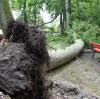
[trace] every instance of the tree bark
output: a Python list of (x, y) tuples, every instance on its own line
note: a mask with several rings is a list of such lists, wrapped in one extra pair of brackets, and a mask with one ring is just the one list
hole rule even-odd
[(61, 34), (65, 33), (64, 32), (64, 24), (63, 17), (63, 13), (61, 13), (60, 16), (60, 26)]
[(4, 34), (6, 32), (5, 29), (6, 31), (7, 22), (4, 12), (2, 2), (0, 2), (0, 26)]
[(67, 21), (66, 24), (67, 29), (68, 29), (72, 26), (71, 17), (71, 0), (65, 0), (66, 10), (66, 15), (67, 19), (65, 20)]
[(27, 23), (28, 23), (27, 18), (26, 8), (26, 4), (27, 0), (25, 0), (23, 6), (24, 18), (24, 22)]
[(78, 17), (80, 20), (80, 15), (79, 4), (79, 0), (75, 0), (77, 1), (77, 7)]
[(66, 9), (65, 0), (61, 0), (63, 1), (61, 3), (62, 7), (60, 15), (60, 25), (61, 33), (64, 33), (65, 31), (66, 25), (65, 25), (67, 21), (66, 20)]
[(7, 0), (0, 0), (0, 22), (1, 30), (2, 28), (4, 35), (6, 31), (7, 23), (8, 21), (13, 19), (13, 16), (10, 8), (9, 1)]
[(62, 8), (60, 17), (60, 21), (61, 33), (64, 33), (67, 28), (67, 30), (72, 27), (71, 14), (71, 0), (63, 0), (62, 3)]
[(50, 57), (51, 59), (50, 64), (51, 64), (49, 68), (46, 69), (47, 71), (57, 68), (57, 67), (65, 65), (65, 64), (77, 56), (82, 50), (84, 46), (84, 42), (81, 40), (79, 39), (75, 41), (75, 43), (70, 46), (65, 48), (66, 49), (60, 49), (56, 51), (53, 51), (49, 52)]

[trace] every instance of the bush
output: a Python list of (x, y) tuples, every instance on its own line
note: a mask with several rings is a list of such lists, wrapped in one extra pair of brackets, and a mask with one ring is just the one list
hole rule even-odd
[(68, 46), (74, 42), (71, 35), (69, 36), (65, 34), (61, 34), (55, 33), (57, 34), (52, 33), (54, 34), (49, 34), (47, 35), (48, 41), (49, 46), (56, 49), (57, 48), (66, 48), (64, 47)]
[(73, 31), (73, 35), (74, 35), (78, 36), (76, 37), (82, 39), (85, 43), (85, 47), (89, 47), (90, 43), (91, 42), (95, 42), (100, 43), (100, 29), (97, 25), (93, 24), (89, 24), (91, 23), (85, 21), (83, 22), (75, 21), (73, 24), (73, 26), (71, 30), (68, 31)]

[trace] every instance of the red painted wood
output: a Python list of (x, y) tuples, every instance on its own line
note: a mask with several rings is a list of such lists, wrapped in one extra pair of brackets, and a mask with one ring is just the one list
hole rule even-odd
[(99, 52), (100, 52), (100, 44), (92, 42), (91, 41), (91, 46), (94, 51)]

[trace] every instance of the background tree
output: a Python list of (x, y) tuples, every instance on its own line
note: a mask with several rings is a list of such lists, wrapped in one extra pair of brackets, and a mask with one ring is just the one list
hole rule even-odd
[(43, 2), (43, 0), (10, 0), (11, 2), (11, 6), (12, 10), (15, 10), (20, 12), (21, 13), (19, 19), (20, 19), (29, 24), (31, 24), (38, 25), (42, 20), (40, 16), (40, 11), (43, 7), (44, 0)]

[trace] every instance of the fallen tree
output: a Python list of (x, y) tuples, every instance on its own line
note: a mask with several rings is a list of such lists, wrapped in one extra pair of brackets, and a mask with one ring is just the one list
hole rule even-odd
[[(0, 46), (0, 92), (2, 92), (6, 95), (8, 95), (12, 98), (10, 99), (47, 99), (48, 93), (47, 95), (48, 89), (45, 85), (45, 81), (44, 72), (42, 69), (43, 66), (47, 64), (48, 64), (48, 53), (46, 47), (45, 36), (43, 32), (34, 27), (30, 27), (23, 23), (16, 21), (13, 20), (8, 23), (6, 32), (5, 37), (6, 40), (8, 40), (8, 42), (3, 41)], [(1, 97), (0, 95), (0, 99), (1, 99)], [(2, 99), (6, 99), (4, 98), (3, 98)]]
[(66, 49), (59, 49), (55, 51), (56, 50), (52, 51), (49, 51), (50, 59), (51, 57), (50, 64), (49, 68), (46, 68), (47, 71), (50, 70), (54, 69), (60, 66), (64, 65), (71, 60), (77, 56), (82, 50), (84, 46), (84, 42), (82, 40), (78, 39), (74, 41), (76, 42), (75, 43), (71, 45), (70, 46), (65, 48)]
[[(32, 27), (28, 27), (28, 26), (22, 23), (12, 20), (8, 25), (5, 37), (8, 41), (10, 41), (8, 45), (2, 46), (0, 46), (0, 91), (1, 91), (5, 94), (9, 95), (11, 98), (12, 99), (48, 99), (45, 97), (48, 97), (48, 86), (49, 85), (45, 86), (45, 81), (44, 72), (45, 68), (42, 66), (46, 65), (44, 66), (48, 65), (48, 53), (46, 49), (46, 45), (45, 38), (44, 34), (36, 28)], [(76, 40), (75, 43), (68, 47), (64, 50), (58, 50), (55, 52), (50, 52), (50, 57), (51, 57), (49, 69), (46, 70), (48, 70), (52, 69), (67, 63), (67, 62), (73, 58), (78, 55), (78, 54), (82, 49), (84, 45), (84, 43), (80, 40)]]

